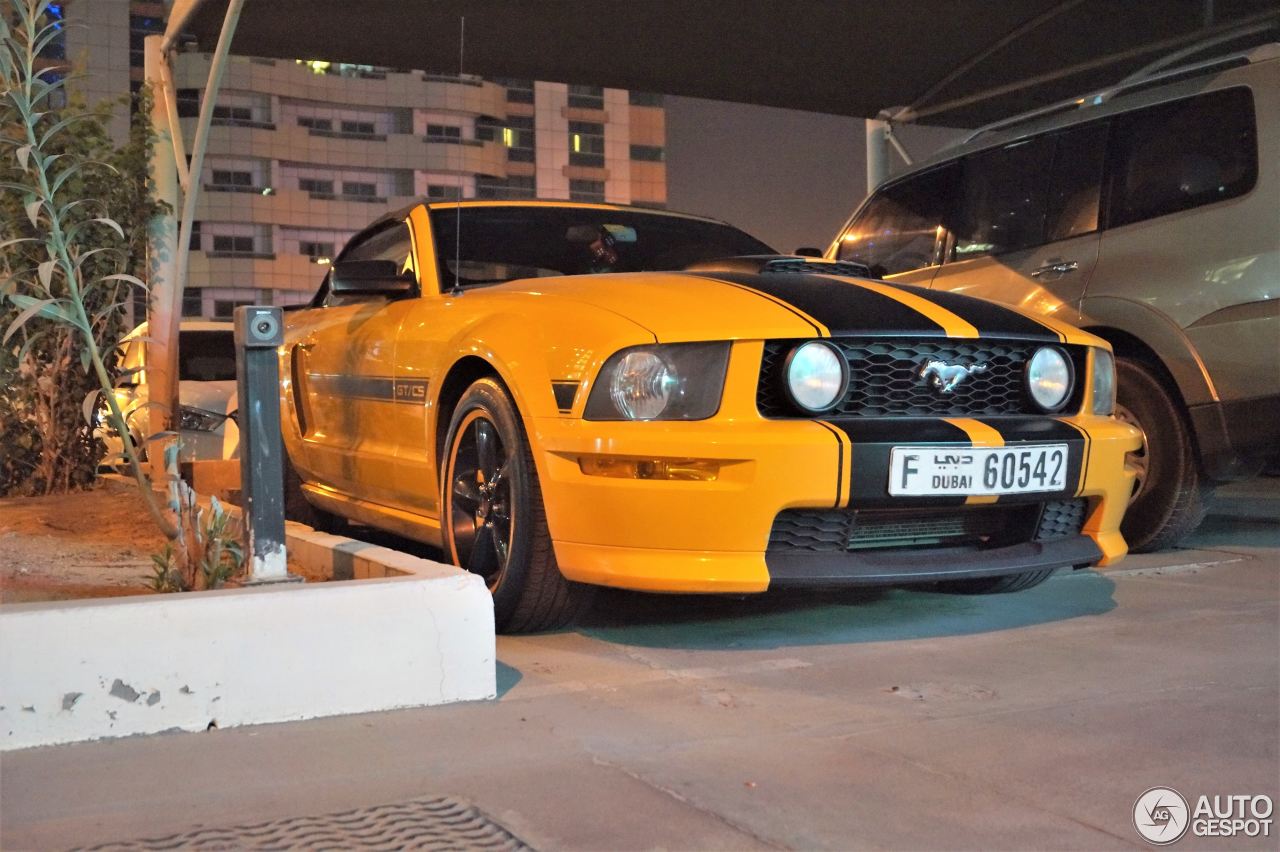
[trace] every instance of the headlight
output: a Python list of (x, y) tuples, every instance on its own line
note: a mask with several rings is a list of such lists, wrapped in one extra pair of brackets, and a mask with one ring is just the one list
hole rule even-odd
[(1093, 351), (1091, 410), (1095, 415), (1110, 415), (1114, 412), (1116, 400), (1116, 378), (1114, 358), (1110, 351), (1096, 347)]
[(713, 416), (719, 408), (726, 372), (730, 347), (729, 342), (714, 342), (639, 346), (623, 350), (608, 359), (595, 382), (583, 416), (589, 420), (701, 420)]
[(179, 426), (180, 430), (211, 432), (219, 428), (227, 418), (227, 415), (217, 413), (191, 406), (179, 405)]
[(830, 409), (842, 399), (847, 391), (849, 376), (848, 365), (842, 353), (829, 343), (812, 341), (800, 345), (792, 351), (787, 360), (784, 373), (786, 387), (791, 400), (804, 410), (815, 413)]
[(1042, 347), (1035, 352), (1029, 361), (1026, 370), (1027, 388), (1034, 402), (1045, 411), (1050, 412), (1057, 411), (1065, 404), (1071, 393), (1072, 387), (1072, 366), (1067, 357), (1061, 350), (1054, 347)]

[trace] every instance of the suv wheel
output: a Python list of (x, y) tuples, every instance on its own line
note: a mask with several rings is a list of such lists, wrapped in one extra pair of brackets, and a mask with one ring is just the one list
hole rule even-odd
[(1138, 473), (1129, 506), (1121, 525), (1121, 530), (1132, 552), (1153, 552), (1173, 546), (1197, 527), (1205, 516), (1212, 487), (1206, 484), (1200, 471), (1190, 430), (1178, 403), (1157, 375), (1140, 361), (1118, 357), (1116, 364), (1118, 386), (1116, 418), (1136, 427), (1143, 435), (1141, 448), (1129, 455), (1126, 463)]

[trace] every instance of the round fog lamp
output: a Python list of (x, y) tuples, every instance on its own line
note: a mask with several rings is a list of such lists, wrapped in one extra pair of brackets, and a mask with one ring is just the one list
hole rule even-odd
[(1072, 367), (1065, 354), (1059, 349), (1052, 347), (1042, 347), (1035, 352), (1029, 361), (1026, 370), (1026, 377), (1028, 390), (1034, 402), (1045, 411), (1056, 411), (1066, 403), (1072, 388)]
[(610, 396), (616, 408), (622, 415), (631, 420), (650, 420), (656, 418), (665, 410), (672, 394), (679, 384), (679, 378), (672, 366), (658, 354), (645, 350), (637, 350), (626, 354), (618, 364), (610, 384)]
[(848, 381), (848, 367), (843, 355), (829, 343), (812, 341), (803, 344), (793, 350), (788, 359), (785, 370), (786, 386), (791, 399), (801, 408), (811, 412), (825, 411), (839, 402), (846, 392)]

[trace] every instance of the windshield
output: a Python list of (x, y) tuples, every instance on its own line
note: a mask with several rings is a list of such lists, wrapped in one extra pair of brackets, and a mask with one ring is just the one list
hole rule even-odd
[(225, 331), (181, 331), (179, 339), (179, 379), (183, 381), (220, 381), (236, 379), (236, 357), (233, 332), (229, 329)]
[(432, 209), (431, 220), (440, 263), (441, 287), (475, 287), (522, 278), (597, 273), (678, 270), (696, 262), (741, 255), (774, 254), (773, 249), (732, 226), (677, 216), (618, 210), (562, 207), (489, 206)]

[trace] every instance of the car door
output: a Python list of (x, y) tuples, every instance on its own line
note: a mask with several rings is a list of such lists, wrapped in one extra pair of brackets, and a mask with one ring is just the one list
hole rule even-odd
[(853, 261), (867, 266), (874, 276), (900, 283), (928, 286), (938, 267), (944, 231), (943, 222), (954, 193), (958, 167), (953, 163), (893, 182), (877, 190), (862, 206), (826, 253), (827, 258)]
[(1098, 259), (1100, 196), (1107, 138), (1106, 122), (1094, 123), (1026, 139), (963, 158), (955, 206), (948, 216), (943, 262), (932, 279), (932, 287), (993, 300), (1071, 321), (1078, 318), (1079, 304)]
[[(295, 376), (303, 390), (305, 431), (304, 442), (307, 466), (320, 483), (336, 491), (381, 505), (395, 503), (395, 458), (400, 437), (395, 416), (395, 340), (412, 297), (396, 300), (374, 295), (337, 297), (327, 294), (319, 319), (295, 348)], [(403, 220), (357, 236), (341, 255), (340, 260), (396, 260), (411, 269), (409, 229)]]

